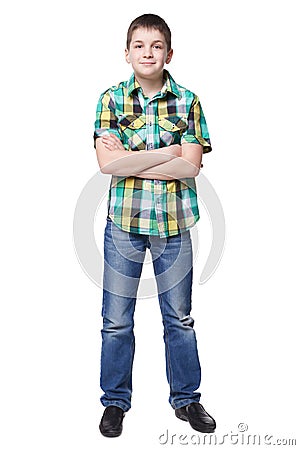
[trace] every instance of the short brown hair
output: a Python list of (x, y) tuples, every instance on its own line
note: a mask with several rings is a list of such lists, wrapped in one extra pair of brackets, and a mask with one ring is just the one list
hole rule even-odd
[(138, 28), (156, 29), (160, 31), (164, 35), (167, 45), (167, 51), (171, 50), (171, 32), (167, 24), (160, 16), (153, 14), (145, 14), (140, 16), (133, 20), (129, 27), (127, 34), (127, 38), (126, 45), (127, 49), (129, 49), (132, 38), (133, 32)]

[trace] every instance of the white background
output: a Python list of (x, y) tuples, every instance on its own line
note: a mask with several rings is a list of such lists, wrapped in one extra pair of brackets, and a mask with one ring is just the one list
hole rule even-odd
[[(104, 408), (100, 405), (99, 379), (101, 290), (89, 280), (78, 263), (73, 245), (72, 224), (75, 205), (83, 187), (98, 170), (92, 139), (97, 100), (102, 91), (131, 75), (131, 68), (123, 59), (128, 24), (138, 15), (148, 12), (159, 14), (168, 22), (173, 34), (174, 57), (168, 68), (176, 81), (199, 95), (207, 120), (214, 151), (204, 157), (204, 173), (213, 185), (224, 208), (227, 230), (225, 254), (217, 271), (205, 285), (193, 284), (193, 311), (203, 373), (201, 390), (203, 406), (216, 418), (218, 436), (237, 432), (238, 423), (247, 423), (250, 434), (272, 435), (277, 438), (298, 438), (298, 364), (299, 240), (299, 30), (296, 1), (203, 1), (165, 2), (154, 0), (145, 6), (137, 2), (64, 1), (40, 2), (30, 0), (7, 3), (1, 13), (1, 218), (2, 293), (1, 298), (1, 449), (67, 449), (130, 448), (138, 445), (142, 448), (182, 448), (177, 436), (194, 433), (189, 425), (176, 419), (168, 401), (161, 319), (156, 298), (140, 301), (136, 310), (136, 353), (133, 378), (134, 386), (132, 409), (125, 415), (123, 436), (115, 440), (102, 437), (97, 428)], [(208, 252), (210, 235), (204, 210), (201, 205), (202, 218), (198, 225), (204, 251)], [(167, 431), (176, 435), (173, 444), (160, 445), (158, 437)], [(98, 238), (104, 233), (100, 225), (95, 231)], [(233, 448), (229, 443), (222, 448)]]

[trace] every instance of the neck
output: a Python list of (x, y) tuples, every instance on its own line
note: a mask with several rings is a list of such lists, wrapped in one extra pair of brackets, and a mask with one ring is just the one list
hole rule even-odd
[(150, 97), (148, 98), (152, 98), (156, 93), (160, 91), (163, 86), (164, 82), (163, 78), (163, 74), (160, 74), (162, 75), (158, 78), (154, 80), (152, 79), (148, 79), (137, 76), (135, 76), (143, 91), (144, 95)]

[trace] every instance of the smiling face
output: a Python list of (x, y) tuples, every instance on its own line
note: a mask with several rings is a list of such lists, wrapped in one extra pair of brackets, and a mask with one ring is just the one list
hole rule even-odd
[(167, 44), (163, 34), (158, 30), (151, 28), (150, 29), (144, 28), (137, 28), (133, 33), (129, 48), (125, 50), (126, 61), (132, 65), (136, 77), (141, 79), (156, 80), (162, 77), (164, 65), (170, 63), (173, 53), (173, 49), (167, 50)]

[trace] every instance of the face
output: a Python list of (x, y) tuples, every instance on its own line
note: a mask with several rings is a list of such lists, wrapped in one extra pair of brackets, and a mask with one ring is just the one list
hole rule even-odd
[(164, 66), (170, 62), (174, 51), (171, 49), (167, 52), (167, 45), (163, 34), (158, 30), (154, 29), (138, 28), (133, 33), (130, 48), (125, 50), (126, 61), (131, 64), (136, 75), (141, 78), (152, 79), (159, 78), (162, 74)]

